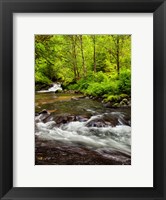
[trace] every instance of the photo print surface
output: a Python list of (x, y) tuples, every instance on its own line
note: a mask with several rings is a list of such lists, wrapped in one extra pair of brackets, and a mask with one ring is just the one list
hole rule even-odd
[(131, 39), (131, 35), (67, 35), (41, 35), (34, 35), (35, 49), (35, 165), (131, 165)]

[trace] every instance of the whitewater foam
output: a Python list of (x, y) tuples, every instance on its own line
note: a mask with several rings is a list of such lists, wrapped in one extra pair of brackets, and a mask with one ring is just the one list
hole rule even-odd
[(48, 140), (54, 140), (62, 142), (66, 142), (70, 143), (74, 145), (82, 145), (87, 147), (88, 148), (93, 148), (97, 150), (100, 150), (104, 148), (108, 150), (115, 150), (130, 155), (131, 153), (131, 128), (130, 126), (122, 125), (118, 125), (114, 127), (109, 126), (105, 127), (88, 127), (86, 126), (87, 122), (88, 122), (97, 118), (101, 117), (101, 115), (97, 115), (99, 116), (93, 116), (86, 122), (80, 122), (76, 121), (65, 124), (63, 124), (59, 127), (56, 127), (56, 123), (54, 121), (50, 121), (46, 123), (40, 122), (36, 123), (36, 132), (35, 134), (39, 137)]

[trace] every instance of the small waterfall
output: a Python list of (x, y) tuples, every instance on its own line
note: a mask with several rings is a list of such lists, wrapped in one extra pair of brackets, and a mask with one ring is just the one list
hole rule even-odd
[(37, 92), (39, 93), (47, 93), (59, 91), (62, 91), (62, 88), (60, 83), (54, 83), (52, 87), (51, 87), (47, 90), (41, 90)]
[(57, 90), (61, 90), (62, 92), (62, 88), (60, 83), (55, 83), (55, 85), (54, 83), (52, 87), (47, 90), (50, 92), (56, 92)]

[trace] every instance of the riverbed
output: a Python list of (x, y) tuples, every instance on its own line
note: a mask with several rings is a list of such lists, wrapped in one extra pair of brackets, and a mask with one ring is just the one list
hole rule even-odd
[(91, 99), (80, 94), (53, 93), (35, 93), (35, 163), (37, 165), (131, 165), (131, 111), (130, 107), (124, 108), (107, 108), (104, 104), (99, 101)]

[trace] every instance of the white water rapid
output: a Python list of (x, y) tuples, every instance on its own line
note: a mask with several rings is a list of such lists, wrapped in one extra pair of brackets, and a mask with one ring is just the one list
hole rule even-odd
[(44, 93), (55, 92), (59, 90), (60, 91), (62, 91), (62, 88), (60, 83), (54, 83), (52, 87), (51, 87), (47, 90), (41, 90), (37, 92), (40, 93)]
[[(49, 140), (54, 140), (73, 145), (79, 145), (84, 146), (98, 152), (99, 153), (105, 156), (109, 156), (111, 151), (112, 152), (120, 152), (130, 156), (131, 154), (131, 127), (123, 124), (119, 119), (120, 123), (118, 125), (114, 127), (110, 126), (102, 127), (88, 127), (87, 124), (95, 118), (98, 118), (102, 116), (100, 115), (96, 115), (98, 116), (93, 116), (88, 120), (85, 122), (74, 121), (66, 124), (63, 124), (57, 127), (55, 121), (50, 121), (46, 123), (44, 123), (41, 121), (36, 123), (36, 129), (35, 133), (39, 138)], [(120, 116), (120, 120), (121, 119), (122, 116)]]

